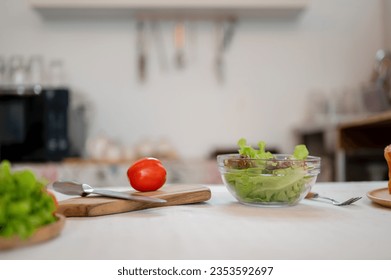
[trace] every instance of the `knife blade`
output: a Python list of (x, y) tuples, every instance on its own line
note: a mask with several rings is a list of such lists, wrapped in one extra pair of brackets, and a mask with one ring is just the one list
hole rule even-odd
[(90, 194), (97, 194), (110, 197), (131, 200), (137, 201), (141, 201), (155, 203), (163, 203), (167, 202), (166, 200), (142, 195), (137, 195), (128, 193), (109, 190), (99, 189), (94, 188), (89, 185), (84, 183), (80, 183), (72, 181), (57, 181), (52, 184), (54, 190), (61, 193), (68, 195), (76, 195), (84, 197)]

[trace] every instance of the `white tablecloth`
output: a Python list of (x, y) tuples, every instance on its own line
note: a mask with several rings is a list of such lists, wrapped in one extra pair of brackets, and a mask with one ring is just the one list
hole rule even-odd
[(292, 207), (274, 208), (253, 207), (240, 204), (230, 195), (224, 186), (218, 185), (209, 186), (212, 191), (212, 198), (207, 202), (199, 204), (165, 207), (105, 216), (85, 218), (67, 218), (65, 226), (60, 236), (47, 242), (29, 247), (0, 252), (0, 259), (92, 259), (251, 259), (337, 259), (391, 259), (391, 209), (372, 203), (366, 196), (367, 191), (386, 186), (387, 182), (352, 182), (348, 183), (317, 183), (312, 190), (341, 200), (354, 196), (364, 196), (361, 200), (350, 206), (338, 207), (328, 203), (310, 200), (305, 200), (298, 205)]

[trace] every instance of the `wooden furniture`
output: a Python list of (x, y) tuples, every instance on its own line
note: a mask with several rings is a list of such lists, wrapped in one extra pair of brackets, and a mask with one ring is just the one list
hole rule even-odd
[(364, 148), (375, 149), (384, 149), (386, 145), (391, 144), (391, 111), (386, 111), (386, 112), (373, 115), (360, 119), (355, 120), (350, 122), (342, 123), (338, 126), (338, 140), (337, 144), (339, 149), (343, 149), (347, 151)]
[[(391, 111), (388, 111), (376, 114), (363, 118), (339, 124), (337, 127), (337, 144), (336, 149), (337, 181), (345, 181), (347, 171), (346, 161), (348, 155), (356, 155), (366, 157), (370, 160), (382, 159), (384, 150), (387, 145), (391, 144)], [(384, 169), (387, 165), (384, 159)], [(381, 162), (379, 162), (379, 169), (381, 165)]]
[(342, 121), (320, 125), (315, 125), (295, 130), (296, 138), (296, 143), (305, 143), (312, 154), (322, 157), (322, 167), (319, 181), (357, 181), (384, 180), (386, 175), (386, 163), (383, 156), (385, 146), (391, 144), (391, 111), (385, 111), (385, 112), (362, 116), (346, 121)]

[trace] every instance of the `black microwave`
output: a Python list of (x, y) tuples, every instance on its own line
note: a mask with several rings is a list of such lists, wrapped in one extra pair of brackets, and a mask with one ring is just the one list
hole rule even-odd
[(68, 125), (68, 108), (70, 91), (65, 88), (57, 88), (53, 89), (43, 89), (38, 92), (33, 89), (26, 89), (21, 93), (16, 90), (8, 89), (0, 90), (0, 160), (6, 159), (13, 162), (34, 162), (59, 161), (68, 156), (69, 152)]

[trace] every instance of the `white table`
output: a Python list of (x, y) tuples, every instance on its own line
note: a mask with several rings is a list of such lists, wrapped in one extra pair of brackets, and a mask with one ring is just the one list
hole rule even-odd
[(67, 218), (65, 226), (60, 236), (50, 241), (35, 246), (0, 252), (0, 259), (6, 260), (27, 259), (117, 259), (188, 259), (275, 259), (332, 259), (336, 260), (349, 259), (391, 259), (391, 209), (372, 203), (366, 196), (367, 191), (386, 186), (386, 182), (352, 182), (350, 183), (317, 183), (312, 190), (341, 200), (353, 196), (364, 196), (361, 200), (350, 206), (340, 207), (319, 201), (305, 200), (296, 206), (280, 208), (265, 208), (245, 206), (236, 202), (224, 187), (219, 185), (210, 186), (212, 193), (211, 200), (201, 204), (165, 207), (105, 216), (85, 218)]

